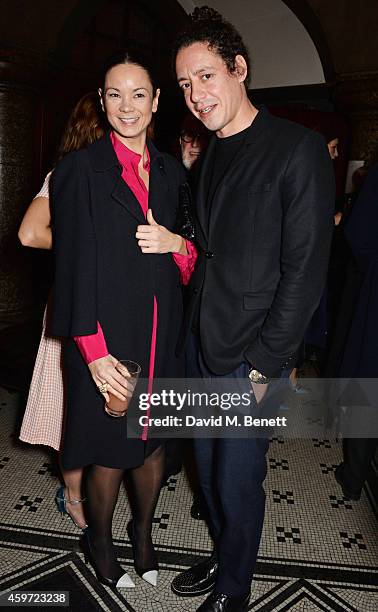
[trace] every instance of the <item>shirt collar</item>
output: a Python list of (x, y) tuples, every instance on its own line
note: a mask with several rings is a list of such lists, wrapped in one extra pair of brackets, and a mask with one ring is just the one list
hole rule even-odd
[[(126, 168), (132, 166), (137, 167), (141, 159), (141, 155), (135, 152), (130, 149), (119, 140), (116, 136), (112, 130), (110, 136), (111, 141), (115, 152), (118, 159), (122, 166)], [(144, 169), (148, 172), (150, 171), (150, 155), (147, 146), (145, 148), (146, 156), (146, 160), (143, 165)]]

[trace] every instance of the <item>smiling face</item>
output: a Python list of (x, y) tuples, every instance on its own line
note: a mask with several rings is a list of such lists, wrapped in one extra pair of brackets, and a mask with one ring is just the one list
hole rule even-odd
[(108, 121), (121, 142), (133, 150), (143, 149), (146, 137), (147, 128), (151, 121), (153, 113), (157, 110), (158, 105), (159, 89), (153, 94), (153, 87), (148, 74), (144, 68), (135, 64), (128, 63), (116, 65), (107, 72), (103, 90), (99, 90), (103, 109), (106, 113)]
[(210, 50), (206, 43), (198, 42), (180, 49), (176, 59), (176, 71), (178, 83), (184, 94), (186, 103), (189, 109), (209, 130), (217, 132), (217, 136), (224, 137), (234, 134), (247, 127), (246, 123), (250, 118), (252, 106), (247, 97), (244, 81), (247, 75), (247, 67), (244, 58), (238, 54), (235, 59), (235, 71), (231, 73), (221, 56), (217, 53)]

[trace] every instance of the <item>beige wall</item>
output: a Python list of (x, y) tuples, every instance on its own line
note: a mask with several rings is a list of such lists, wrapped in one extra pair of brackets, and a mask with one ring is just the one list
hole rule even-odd
[[(314, 44), (304, 27), (291, 10), (280, 0), (207, 0), (206, 4), (218, 10), (237, 27), (249, 49), (252, 60), (252, 74), (251, 85), (252, 89), (259, 88), (325, 83), (324, 74), (318, 54)], [(202, 0), (181, 0), (181, 5), (188, 11), (203, 4)]]

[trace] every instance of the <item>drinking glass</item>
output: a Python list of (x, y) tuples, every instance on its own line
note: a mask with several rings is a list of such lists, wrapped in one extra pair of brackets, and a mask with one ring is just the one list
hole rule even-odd
[(130, 395), (127, 396), (125, 400), (121, 400), (109, 392), (109, 402), (105, 403), (105, 411), (109, 416), (117, 418), (125, 416), (127, 412), (133, 394), (141, 371), (141, 366), (136, 362), (129, 360), (122, 360), (124, 359), (118, 361), (115, 367), (118, 372), (127, 380), (128, 384), (132, 387)]

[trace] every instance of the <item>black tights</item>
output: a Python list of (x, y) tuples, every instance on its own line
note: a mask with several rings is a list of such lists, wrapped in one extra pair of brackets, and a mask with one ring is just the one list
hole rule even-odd
[(151, 537), (152, 526), (152, 522), (159, 495), (161, 488), (165, 464), (165, 450), (164, 446), (160, 446), (149, 456), (143, 465), (130, 471), (130, 476), (133, 494), (132, 498), (133, 524), (134, 556), (135, 564), (141, 568), (150, 568), (156, 566), (156, 559)]
[[(87, 505), (90, 530), (90, 543), (93, 556), (99, 571), (105, 576), (116, 580), (124, 573), (116, 558), (112, 537), (112, 519), (124, 470), (94, 465), (89, 472), (87, 480)], [(132, 487), (133, 508), (134, 546), (135, 563), (141, 567), (148, 567), (154, 565), (155, 555), (151, 538), (152, 521), (161, 488), (164, 466), (164, 446), (160, 446), (146, 459), (143, 465), (130, 471)]]

